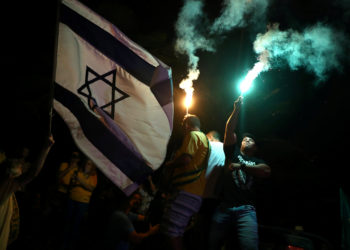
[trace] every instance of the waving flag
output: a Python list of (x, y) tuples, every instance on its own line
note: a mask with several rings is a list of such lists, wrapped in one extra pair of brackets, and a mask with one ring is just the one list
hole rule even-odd
[(54, 107), (68, 126), (76, 144), (86, 155), (92, 159), (100, 170), (115, 184), (128, 195), (133, 192), (142, 181), (162, 164), (165, 158), (167, 145), (172, 131), (173, 117), (173, 106), (171, 69), (158, 59), (132, 41), (115, 26), (76, 0), (63, 0), (60, 7), (60, 15), (58, 33), (55, 85)]

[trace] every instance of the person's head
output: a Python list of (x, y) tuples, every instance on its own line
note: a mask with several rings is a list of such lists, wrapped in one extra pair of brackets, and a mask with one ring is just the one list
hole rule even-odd
[(249, 133), (244, 133), (242, 136), (242, 138), (240, 150), (242, 153), (246, 155), (253, 156), (257, 150), (257, 142), (256, 138), (253, 134)]
[(87, 158), (86, 158), (83, 163), (83, 169), (85, 173), (94, 173), (96, 169), (96, 165), (95, 164), (91, 159)]
[(184, 116), (182, 123), (182, 127), (185, 133), (187, 133), (191, 131), (200, 131), (201, 127), (200, 119), (195, 115), (191, 114), (188, 114)]
[(22, 155), (20, 156), (24, 159), (27, 159), (30, 153), (30, 149), (27, 147), (23, 147), (22, 151)]
[(15, 178), (21, 176), (23, 172), (23, 161), (19, 159), (9, 159), (6, 161), (5, 168), (6, 166), (6, 171), (11, 178)]
[(70, 159), (70, 164), (78, 164), (80, 162), (81, 158), (81, 156), (79, 152), (78, 151), (74, 151), (74, 153), (73, 151)]
[(206, 135), (209, 141), (214, 141), (218, 142), (222, 141), (220, 139), (220, 135), (217, 131), (213, 130), (213, 131), (208, 132)]
[(87, 173), (93, 173), (95, 171), (96, 167), (94, 163), (91, 159), (87, 158), (85, 158), (82, 165), (83, 169), (84, 172)]
[(130, 210), (132, 209), (136, 209), (140, 206), (142, 201), (142, 197), (140, 193), (138, 192), (133, 193), (130, 197), (129, 202), (129, 206)]
[(116, 209), (127, 213), (130, 211), (135, 211), (141, 205), (142, 199), (142, 198), (141, 194), (137, 191), (136, 191), (132, 194), (129, 196), (127, 196), (123, 193), (119, 193), (122, 191), (119, 191), (116, 200), (118, 200), (118, 204), (116, 204)]

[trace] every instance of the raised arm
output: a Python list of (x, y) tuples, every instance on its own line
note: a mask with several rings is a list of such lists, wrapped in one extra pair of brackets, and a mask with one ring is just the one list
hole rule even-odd
[(17, 180), (20, 184), (21, 185), (27, 184), (29, 182), (37, 176), (41, 170), (43, 166), (47, 156), (51, 148), (54, 143), (54, 140), (52, 135), (50, 135), (45, 141), (44, 145), (37, 158), (35, 162), (31, 166), (28, 171), (21, 176), (17, 178)]
[(143, 233), (139, 233), (134, 230), (129, 235), (129, 241), (134, 244), (140, 244), (143, 239), (152, 235), (158, 232), (159, 230), (160, 225), (159, 224), (152, 226), (151, 224), (150, 227), (148, 231)]
[(234, 103), (234, 107), (233, 111), (229, 117), (226, 123), (224, 139), (224, 145), (231, 145), (236, 143), (236, 136), (235, 132), (241, 107), (243, 101), (243, 97), (241, 96), (240, 95)]

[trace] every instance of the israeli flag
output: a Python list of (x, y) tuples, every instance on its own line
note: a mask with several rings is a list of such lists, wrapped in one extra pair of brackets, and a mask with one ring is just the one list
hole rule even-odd
[(76, 0), (63, 0), (60, 7), (60, 15), (58, 33), (54, 96), (54, 108), (63, 119), (69, 128), (75, 142), (82, 152), (92, 159), (100, 170), (127, 195), (131, 194), (145, 178), (160, 166), (165, 159), (167, 146), (173, 127), (173, 93), (171, 69), (166, 65), (130, 39), (112, 24)]

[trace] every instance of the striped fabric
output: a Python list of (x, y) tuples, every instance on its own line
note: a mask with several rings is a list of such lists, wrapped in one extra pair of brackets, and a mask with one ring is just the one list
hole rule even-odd
[(168, 235), (172, 237), (178, 237), (183, 235), (187, 227), (192, 216), (199, 211), (202, 203), (202, 198), (199, 196), (182, 190), (172, 194), (172, 195), (167, 202), (164, 213), (162, 219), (161, 227), (161, 231)]
[(133, 192), (144, 179), (161, 165), (165, 158), (167, 145), (173, 128), (173, 103), (171, 69), (165, 64), (132, 41), (115, 26), (76, 0), (63, 0), (60, 7), (60, 13), (57, 48), (54, 107), (68, 126), (75, 142), (80, 149), (93, 160), (96, 165), (105, 175), (128, 195)]

